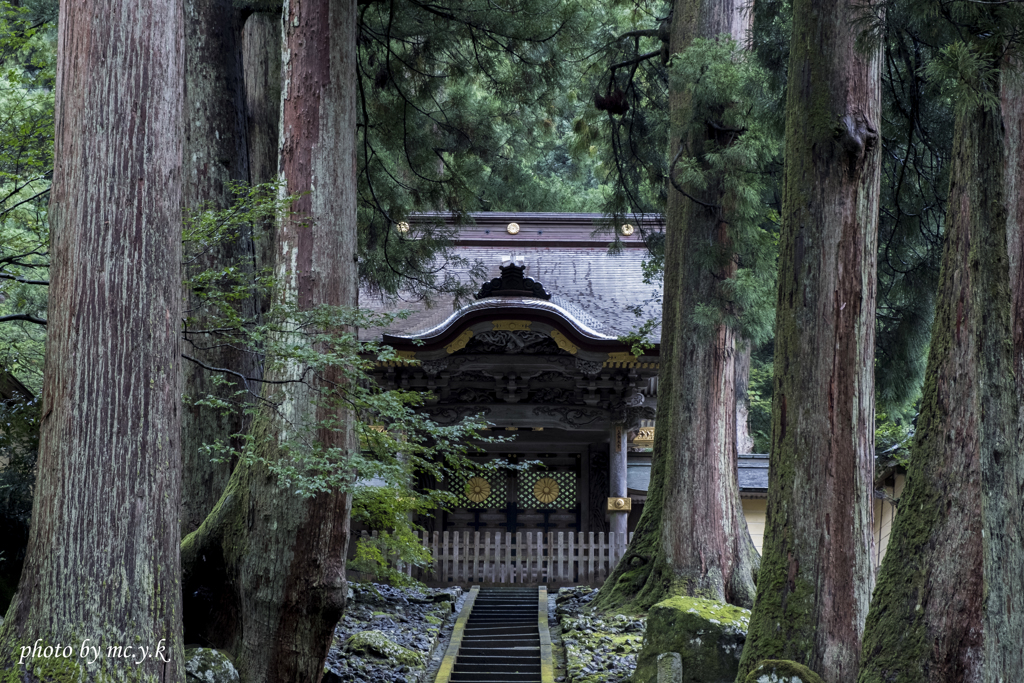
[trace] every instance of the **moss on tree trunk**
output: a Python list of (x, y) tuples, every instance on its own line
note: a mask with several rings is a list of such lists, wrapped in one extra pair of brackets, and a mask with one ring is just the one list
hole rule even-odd
[[(1017, 405), (1013, 382), (1009, 266), (1007, 247), (1003, 125), (999, 107), (966, 106), (957, 116), (939, 291), (923, 397), (907, 479), (869, 613), (864, 641), (864, 657), (858, 681), (868, 683), (894, 680), (969, 683), (1013, 679), (1020, 676), (1020, 632), (1021, 566), (1019, 562), (1020, 457), (1016, 449)], [(1016, 658), (1018, 667), (1006, 672), (1006, 663)]]
[(855, 47), (857, 16), (867, 9), (831, 0), (795, 0), (787, 92), (785, 169), (776, 326), (772, 439), (766, 527), (755, 605), (740, 667), (740, 681), (763, 659), (793, 660), (819, 673), (827, 683), (846, 682), (856, 675), (862, 631), (872, 587), (872, 502), (874, 422), (874, 329), (877, 223), (880, 166), (878, 136), (880, 113), (877, 45), (866, 52)]
[[(5, 680), (178, 681), (183, 679), (179, 573), (180, 427), (181, 208), (183, 37), (181, 5), (175, 1), (85, 0), (61, 3), (58, 27), (55, 164), (49, 211), (52, 261), (38, 472), (27, 554), (19, 587), (0, 630), (0, 666)], [(19, 665), (24, 645), (73, 646), (71, 658), (26, 657)], [(79, 659), (85, 638), (103, 654)], [(110, 646), (131, 650), (128, 658), (107, 657)], [(163, 640), (163, 656), (153, 655)]]
[[(199, 529), (181, 544), (187, 592), (206, 586), (218, 597), (212, 616), (226, 626), (218, 632), (205, 631), (236, 656), (242, 681), (317, 681), (346, 598), (345, 559), (348, 538), (350, 500), (340, 490), (305, 499), (279, 487), (277, 479), (258, 462), (240, 462), (216, 508)], [(286, 3), (283, 11), (285, 60), (283, 70), (280, 170), (286, 193), (302, 195), (291, 205), (297, 216), (283, 218), (277, 226), (275, 255), (280, 297), (306, 311), (319, 306), (355, 306), (356, 302), (355, 53), (356, 20), (355, 1), (318, 0), (312, 3)], [(334, 368), (311, 380), (300, 365), (291, 361), (268, 370), (268, 380), (292, 380), (292, 384), (274, 385), (267, 395), (280, 409), (262, 411), (249, 429), (258, 447), (257, 459), (275, 462), (286, 443), (294, 449), (297, 426), (311, 426), (309, 436), (319, 447), (347, 452), (359, 447), (352, 418), (327, 397), (342, 378)], [(317, 427), (330, 418), (339, 421), (336, 430)]]
[[(650, 491), (632, 542), (599, 596), (597, 607), (642, 612), (671, 594), (703, 597), (749, 607), (752, 603), (758, 559), (743, 516), (736, 474), (736, 449), (735, 332), (723, 323), (708, 331), (693, 321), (699, 305), (715, 305), (720, 280), (735, 273), (726, 219), (717, 211), (700, 206), (670, 185), (667, 223), (659, 398)], [(746, 23), (741, 3), (725, 0), (709, 3), (680, 0), (673, 8), (669, 51), (679, 54), (696, 38), (730, 34), (742, 42)], [(677, 92), (670, 96), (670, 157), (675, 156), (691, 113), (686, 94)], [(722, 187), (689, 190), (707, 204), (721, 205)], [(698, 155), (704, 140), (684, 139), (690, 155)]]
[[(218, 208), (227, 208), (233, 199), (227, 185), (233, 181), (247, 181), (249, 176), (240, 35), (240, 16), (230, 0), (189, 0), (184, 3), (186, 19), (184, 148), (183, 207), (194, 210), (208, 203)], [(241, 411), (223, 412), (215, 407), (186, 404), (182, 412), (182, 450), (183, 474), (180, 530), (183, 537), (197, 528), (222, 494), (231, 472), (231, 463), (214, 463), (199, 448), (244, 431), (246, 423)], [(219, 326), (204, 307), (203, 298), (188, 289), (186, 293), (186, 316), (193, 320), (188, 327), (183, 352), (211, 367), (226, 368), (250, 377), (259, 375), (258, 356), (233, 344), (218, 343), (217, 336), (188, 331)], [(252, 270), (252, 235), (242, 235), (206, 250), (186, 267), (185, 277), (208, 270), (232, 267)], [(243, 386), (234, 376), (224, 384), (216, 384), (209, 371), (191, 362), (182, 364), (184, 397), (194, 400), (211, 394), (229, 402)], [(252, 300), (237, 303), (238, 314), (251, 319), (256, 309)]]
[[(1017, 57), (1004, 59), (1003, 68), (1018, 72), (1000, 79), (1006, 174), (1004, 194), (1007, 206), (1007, 227), (1008, 285), (1011, 299), (1009, 324), (1012, 344), (1011, 371), (1015, 379), (1013, 400), (1016, 404), (1008, 410), (1017, 419), (1010, 429), (1016, 428), (1015, 443), (1003, 448), (983, 465), (983, 492), (986, 497), (983, 512), (983, 525), (986, 535), (984, 558), (986, 581), (989, 587), (986, 617), (986, 681), (1012, 680), (1024, 671), (1024, 613), (1024, 507), (1020, 498), (1024, 487), (1024, 376), (1024, 86), (1019, 73), (1021, 62)], [(1001, 370), (997, 365), (989, 371)]]

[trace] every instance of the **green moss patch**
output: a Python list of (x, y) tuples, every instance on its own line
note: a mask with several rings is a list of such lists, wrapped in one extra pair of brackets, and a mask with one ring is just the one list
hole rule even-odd
[(356, 654), (366, 656), (373, 656), (393, 662), (399, 665), (418, 667), (423, 666), (423, 658), (419, 653), (394, 643), (382, 631), (363, 631), (350, 636), (345, 644), (345, 649)]
[(823, 683), (820, 676), (801, 664), (788, 660), (766, 660), (759, 663), (757, 667), (747, 675), (743, 683)]
[(620, 615), (606, 618), (599, 616), (564, 616), (559, 620), (562, 630), (561, 639), (564, 646), (567, 678), (573, 683), (602, 683), (622, 680), (635, 666), (636, 655), (641, 651), (643, 638), (641, 621)]
[(85, 671), (75, 660), (57, 657), (48, 659), (44, 658), (33, 660), (30, 667), (30, 671), (33, 677), (40, 681), (59, 683), (77, 683), (85, 680)]
[(653, 606), (649, 612), (643, 646), (632, 683), (654, 683), (657, 679), (658, 655), (673, 652), (679, 653), (681, 657), (684, 683), (733, 683), (737, 676), (739, 662), (749, 623), (750, 611), (728, 604), (706, 599), (686, 597), (672, 597)]

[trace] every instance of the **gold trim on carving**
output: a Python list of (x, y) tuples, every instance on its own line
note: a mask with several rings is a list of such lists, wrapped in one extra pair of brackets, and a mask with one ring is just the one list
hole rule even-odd
[(609, 497), (607, 500), (607, 510), (611, 512), (627, 512), (631, 511), (631, 498), (627, 497)]
[(491, 492), (491, 484), (481, 477), (472, 477), (467, 482), (465, 488), (465, 494), (473, 503), (481, 503), (489, 497)]
[(622, 368), (627, 368), (658, 369), (658, 363), (641, 363), (637, 357), (628, 352), (615, 352), (608, 354), (608, 358), (603, 363), (603, 367)]
[(558, 347), (574, 355), (578, 352), (578, 347), (571, 342), (564, 334), (557, 330), (551, 330), (550, 335), (555, 341)]
[(474, 334), (472, 330), (465, 330), (449, 344), (445, 348), (447, 353), (451, 354), (465, 347), (470, 339)]
[(501, 320), (493, 322), (493, 330), (497, 331), (500, 330), (510, 331), (529, 330), (531, 326), (532, 322), (523, 320)]
[(534, 497), (543, 504), (550, 504), (559, 496), (560, 488), (556, 480), (550, 477), (545, 477), (538, 480), (535, 484), (533, 490)]
[(638, 430), (637, 434), (633, 440), (633, 444), (638, 445), (652, 445), (654, 440), (654, 434), (655, 428), (651, 427), (646, 427)]

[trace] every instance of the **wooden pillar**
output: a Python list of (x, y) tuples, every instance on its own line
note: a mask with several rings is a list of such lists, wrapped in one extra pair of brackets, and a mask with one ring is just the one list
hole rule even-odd
[[(610, 429), (609, 469), (610, 499), (627, 499), (627, 434), (624, 425), (616, 422)], [(614, 502), (609, 500), (609, 519), (610, 523), (609, 530), (618, 535), (627, 533), (629, 505), (624, 505), (617, 509), (613, 509)]]

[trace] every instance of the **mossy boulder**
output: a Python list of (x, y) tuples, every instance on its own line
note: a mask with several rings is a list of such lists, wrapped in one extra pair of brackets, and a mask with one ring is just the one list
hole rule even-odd
[(766, 660), (759, 663), (757, 667), (747, 675), (743, 683), (823, 683), (820, 676), (805, 666), (789, 660)]
[(205, 683), (237, 683), (240, 679), (239, 674), (232, 662), (225, 654), (215, 649), (203, 648), (187, 648), (184, 652), (186, 682), (201, 681)]
[(643, 646), (632, 681), (636, 683), (657, 683), (658, 655), (673, 652), (680, 653), (683, 683), (734, 683), (738, 673), (738, 665), (749, 623), (750, 611), (724, 603), (705, 599), (685, 597), (673, 597), (654, 605), (649, 612)]
[(381, 631), (372, 630), (356, 633), (349, 637), (345, 644), (345, 650), (363, 656), (373, 656), (392, 661), (399, 665), (418, 667), (423, 665), (422, 655), (410, 649), (404, 647), (393, 642)]

